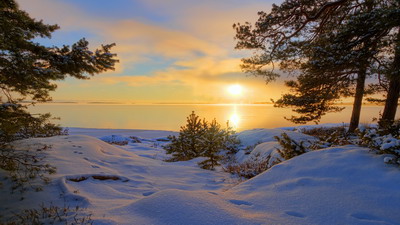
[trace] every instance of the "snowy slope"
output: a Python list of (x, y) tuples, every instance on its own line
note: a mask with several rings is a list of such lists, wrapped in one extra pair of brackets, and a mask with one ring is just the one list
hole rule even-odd
[[(111, 221), (125, 220), (129, 225), (134, 219), (128, 211), (126, 215), (115, 216), (109, 213), (110, 209), (122, 207), (138, 200), (149, 196), (162, 190), (169, 189), (197, 191), (195, 190), (210, 191), (225, 189), (233, 185), (230, 181), (230, 175), (223, 173), (217, 173), (201, 169), (193, 165), (189, 166), (184, 166), (177, 163), (170, 163), (139, 156), (132, 152), (108, 144), (96, 138), (81, 135), (66, 136), (21, 141), (19, 146), (34, 146), (37, 142), (53, 146), (47, 153), (46, 161), (57, 167), (57, 173), (52, 175), (53, 181), (51, 185), (45, 187), (44, 191), (25, 194), (26, 199), (20, 203), (18, 194), (9, 195), (7, 190), (2, 197), (3, 202), (15, 202), (15, 204), (1, 205), (1, 212), (5, 214), (10, 213), (17, 208), (30, 208), (37, 207), (42, 202), (50, 202), (64, 204), (66, 198), (66, 204), (72, 206), (79, 205), (90, 208), (95, 214), (93, 218), (104, 215)], [(140, 151), (153, 151), (151, 147), (143, 145)], [(110, 180), (100, 180), (93, 178), (97, 176), (108, 177)], [(84, 179), (79, 182), (70, 181)]]
[[(6, 216), (22, 208), (37, 208), (39, 203), (88, 207), (87, 210), (93, 214), (94, 224), (325, 224), (400, 224), (400, 194), (398, 190), (400, 182), (400, 169), (383, 163), (382, 156), (373, 155), (365, 149), (353, 146), (333, 148), (307, 153), (278, 165), (252, 179), (240, 184), (228, 174), (220, 171), (208, 171), (197, 168), (196, 161), (168, 163), (159, 160), (166, 156), (160, 146), (164, 143), (155, 139), (165, 136), (165, 133), (147, 131), (142, 133), (148, 138), (141, 143), (130, 143), (125, 146), (112, 146), (94, 137), (78, 135), (26, 140), (20, 142), (19, 146), (28, 146), (32, 148), (41, 144), (49, 144), (53, 147), (46, 151), (46, 161), (57, 167), (57, 173), (52, 176), (52, 183), (44, 188), (43, 192), (29, 192), (24, 195), (26, 200), (20, 201), (20, 194), (9, 194), (6, 183), (2, 190), (0, 212)], [(248, 141), (275, 135), (281, 130), (259, 131), (247, 134)], [(98, 138), (108, 134), (104, 131), (95, 133)], [(259, 146), (268, 147), (272, 142), (267, 142)], [(127, 137), (129, 133), (118, 133)], [(109, 135), (117, 133), (109, 131)]]
[(229, 191), (229, 192), (252, 205), (252, 209), (258, 212), (268, 212), (274, 215), (274, 218), (282, 224), (400, 224), (400, 194), (399, 190), (400, 180), (400, 170), (390, 165), (382, 164), (382, 156), (377, 156), (369, 153), (367, 149), (351, 146), (346, 146), (310, 152), (292, 159), (275, 166), (268, 171), (248, 181), (241, 184)]

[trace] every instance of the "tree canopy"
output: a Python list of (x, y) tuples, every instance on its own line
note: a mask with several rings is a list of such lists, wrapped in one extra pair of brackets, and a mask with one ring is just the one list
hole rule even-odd
[(65, 79), (68, 75), (79, 79), (87, 79), (91, 75), (114, 69), (114, 64), (118, 61), (115, 54), (110, 53), (110, 49), (116, 44), (103, 45), (93, 52), (88, 49), (89, 42), (83, 38), (71, 46), (53, 47), (44, 46), (37, 42), (35, 42), (35, 38), (51, 38), (51, 33), (60, 28), (58, 25), (49, 25), (32, 18), (24, 11), (20, 10), (16, 2), (12, 0), (9, 0), (0, 2), (0, 87), (6, 98), (1, 101), (15, 102), (13, 95), (18, 94), (19, 97), (28, 97), (36, 101), (46, 101), (50, 100), (49, 91), (53, 91), (57, 88), (53, 81)]
[(48, 135), (45, 128), (53, 128), (59, 131), (47, 121), (51, 115), (42, 115), (38, 117), (32, 115), (26, 111), (24, 106), (20, 104), (22, 100), (29, 100), (35, 102), (43, 102), (51, 100), (50, 91), (54, 91), (57, 87), (54, 82), (58, 80), (62, 80), (69, 76), (81, 79), (86, 79), (95, 74), (114, 69), (114, 65), (119, 61), (115, 58), (116, 54), (111, 53), (110, 50), (115, 44), (102, 45), (99, 49), (92, 51), (89, 50), (89, 42), (83, 38), (71, 46), (45, 46), (37, 42), (38, 38), (51, 38), (51, 34), (60, 27), (57, 25), (49, 25), (30, 17), (28, 13), (20, 9), (15, 0), (4, 0), (0, 2), (0, 88), (1, 92), (0, 97), (0, 140), (10, 140), (17, 134), (18, 137), (29, 137), (28, 130), (32, 136), (36, 136), (38, 131), (44, 129), (42, 133)]
[[(276, 102), (276, 106), (291, 106), (302, 116), (289, 118), (295, 122), (317, 121), (327, 112), (337, 111), (341, 109), (332, 104), (342, 97), (354, 95), (355, 98), (350, 126), (350, 130), (354, 130), (358, 125), (362, 99), (365, 94), (371, 92), (365, 90), (365, 79), (370, 76), (379, 76), (383, 72), (389, 80), (396, 76), (390, 75), (382, 69), (384, 65), (392, 66), (396, 65), (393, 59), (396, 40), (395, 36), (398, 32), (400, 14), (398, 1), (387, 0), (383, 1), (369, 0), (360, 1), (352, 0), (338, 0), (334, 1), (324, 0), (287, 0), (278, 6), (274, 4), (270, 13), (260, 12), (258, 21), (253, 25), (249, 23), (233, 25), (236, 29), (237, 49), (252, 49), (256, 50), (255, 54), (251, 57), (243, 59), (242, 67), (244, 71), (258, 76), (264, 76), (268, 82), (275, 79), (278, 75), (275, 71), (274, 63), (278, 63), (279, 68), (283, 71), (298, 75), (297, 81), (290, 81), (286, 83), (291, 89), (292, 93), (286, 94)], [(385, 88), (375, 88), (373, 90), (381, 90)]]

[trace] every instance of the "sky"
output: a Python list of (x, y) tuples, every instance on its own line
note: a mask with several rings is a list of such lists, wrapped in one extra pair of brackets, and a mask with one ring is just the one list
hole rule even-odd
[[(266, 85), (262, 78), (245, 75), (240, 68), (240, 59), (252, 53), (233, 49), (235, 45), (233, 23), (256, 22), (258, 11), (269, 11), (273, 3), (279, 3), (279, 0), (172, 0), (55, 0), (17, 0), (21, 8), (37, 19), (41, 19), (47, 24), (57, 24), (62, 28), (53, 33), (52, 39), (38, 39), (40, 43), (50, 46), (70, 45), (85, 37), (90, 43), (90, 48), (94, 49), (102, 44), (117, 43), (112, 50), (120, 61), (116, 66), (116, 70), (96, 75), (89, 80), (80, 80), (69, 78), (64, 81), (57, 82), (58, 89), (52, 93), (54, 101), (89, 101), (131, 103), (243, 103), (268, 102), (271, 98), (276, 99), (286, 92), (282, 80)], [(231, 85), (239, 85), (243, 88), (240, 94), (232, 93)]]

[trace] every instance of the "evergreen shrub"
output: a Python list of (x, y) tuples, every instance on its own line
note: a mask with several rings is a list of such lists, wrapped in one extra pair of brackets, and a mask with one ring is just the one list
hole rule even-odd
[(220, 165), (220, 161), (234, 154), (238, 151), (240, 142), (236, 136), (236, 132), (229, 125), (229, 121), (227, 124), (227, 128), (223, 129), (217, 122), (215, 119), (208, 123), (205, 119), (201, 120), (193, 111), (187, 118), (187, 125), (182, 126), (178, 136), (168, 136), (171, 142), (163, 147), (166, 151), (166, 153), (173, 156), (169, 159), (165, 161), (173, 162), (190, 160), (199, 157), (206, 157), (207, 159), (198, 164), (201, 168), (213, 170), (216, 166)]
[(378, 154), (387, 154), (389, 155), (383, 159), (385, 163), (395, 164), (400, 166), (400, 120), (396, 120), (392, 122), (384, 122), (380, 121), (379, 127), (374, 127), (366, 129), (358, 129), (357, 132), (359, 139), (358, 144), (362, 146), (370, 148)]

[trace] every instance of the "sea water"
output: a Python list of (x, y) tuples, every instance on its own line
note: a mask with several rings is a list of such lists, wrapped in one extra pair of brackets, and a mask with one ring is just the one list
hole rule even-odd
[[(29, 107), (29, 111), (33, 113), (50, 113), (55, 117), (61, 118), (53, 121), (65, 127), (101, 128), (124, 129), (150, 129), (178, 131), (182, 125), (186, 124), (186, 118), (193, 110), (200, 117), (210, 121), (215, 118), (218, 122), (224, 126), (227, 121), (238, 131), (256, 128), (272, 128), (294, 126), (296, 125), (289, 121), (283, 117), (290, 117), (295, 114), (288, 108), (276, 108), (269, 104), (253, 104), (243, 105), (221, 104), (168, 104), (156, 105), (156, 104), (144, 105), (93, 104), (52, 103), (46, 104), (38, 104), (33, 107)], [(336, 113), (329, 113), (323, 117), (320, 123), (348, 123), (350, 119), (352, 106), (347, 104), (342, 112)], [(379, 117), (379, 113), (383, 110), (383, 106), (375, 106), (367, 105), (362, 108), (360, 123), (373, 123), (373, 118)], [(312, 122), (308, 124), (316, 124)]]

